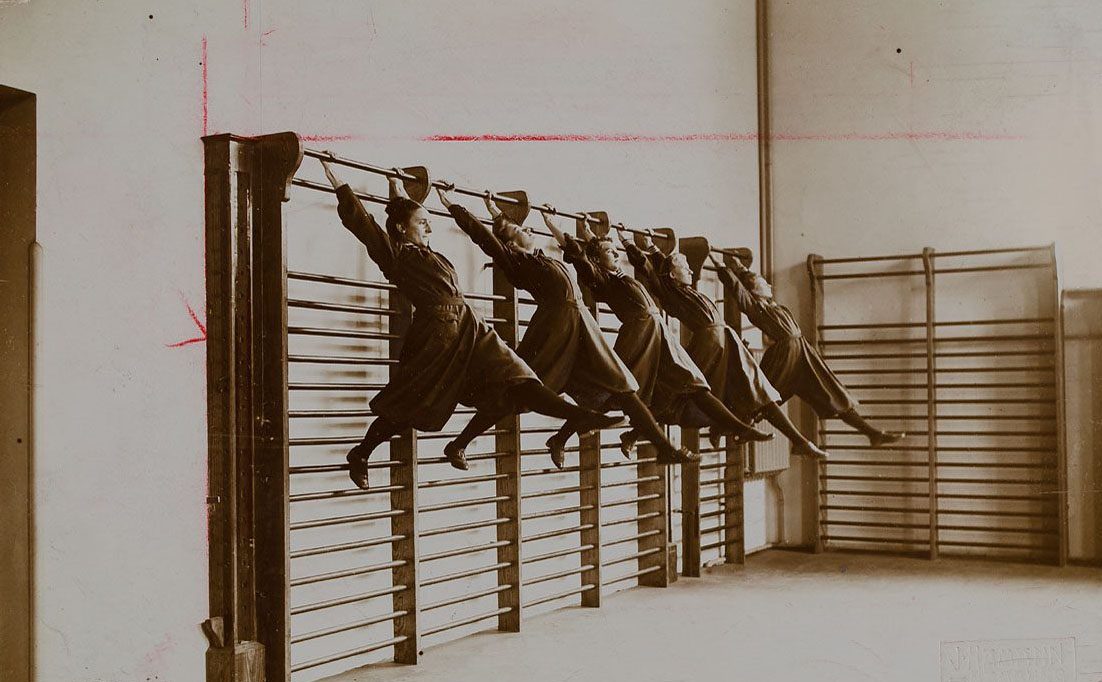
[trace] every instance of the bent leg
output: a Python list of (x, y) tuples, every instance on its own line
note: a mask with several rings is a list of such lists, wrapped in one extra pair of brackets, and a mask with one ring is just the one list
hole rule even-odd
[(764, 418), (781, 432), (795, 447), (796, 454), (806, 455), (821, 458), (827, 458), (827, 453), (818, 447), (798, 430), (778, 404), (770, 403), (762, 409), (761, 413)]
[(873, 447), (876, 447), (897, 441), (904, 437), (905, 433), (897, 433), (884, 431), (872, 426), (867, 420), (854, 409), (850, 409), (837, 415), (843, 422), (852, 427), (867, 437)]
[(711, 427), (727, 433), (732, 433), (758, 442), (767, 441), (772, 438), (772, 434), (765, 433), (753, 428), (739, 419), (708, 391), (698, 391), (692, 395), (693, 402), (709, 419)]
[(410, 428), (408, 424), (393, 421), (381, 416), (373, 421), (359, 444), (354, 447), (347, 453), (346, 458), (349, 464), (349, 475), (354, 484), (361, 489), (368, 489), (368, 476), (367, 463), (370, 456), (377, 447), (388, 440), (401, 431)]

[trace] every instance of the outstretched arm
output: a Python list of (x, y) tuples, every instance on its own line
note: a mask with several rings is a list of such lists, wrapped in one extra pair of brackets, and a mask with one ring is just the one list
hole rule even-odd
[(455, 184), (442, 181), (444, 188), (436, 187), (438, 197), (444, 207), (450, 210), (454, 203), (450, 199), (449, 192), (454, 189)]
[[(626, 238), (626, 232), (622, 224), (617, 226), (618, 234), (629, 261), (634, 268), (636, 278), (649, 285), (654, 282), (657, 271), (656, 267), (657, 261), (664, 256), (653, 244), (649, 231), (640, 239), (630, 240)], [(644, 243), (645, 249), (637, 245), (640, 240)]]
[(544, 204), (546, 211), (541, 213), (546, 226), (552, 234), (558, 244), (563, 248), (566, 244), (567, 237), (559, 228), (550, 216), (550, 214), (555, 213), (554, 207), (549, 204)]
[(502, 212), (493, 201), (493, 193), (487, 189), (483, 195), (484, 202), (488, 211), (493, 219), (497, 219), (501, 214)]
[(391, 197), (409, 198), (400, 179), (404, 172), (401, 168), (396, 167), (391, 170), (397, 175), (389, 176), (388, 177), (389, 188)]
[[(470, 237), (473, 242), (497, 264), (503, 267), (506, 274), (516, 287), (517, 284), (516, 275), (512, 255), (502, 242), (481, 221), (462, 206), (451, 202), (447, 194), (448, 190), (437, 187), (437, 192), (442, 204), (446, 207), (462, 231)], [(454, 186), (447, 184), (449, 188)]]
[(385, 276), (389, 279), (394, 257), (393, 247), (387, 234), (377, 223), (372, 215), (368, 213), (349, 185), (338, 178), (327, 161), (323, 160), (321, 162), (327, 178), (336, 190), (338, 201), (338, 213), (344, 226), (366, 247), (369, 255), (379, 266)]
[(713, 253), (709, 253), (708, 257), (716, 268), (718, 277), (725, 286), (733, 295), (741, 311), (749, 316), (756, 306), (757, 300), (753, 293), (749, 291), (735, 273), (747, 269), (735, 258), (730, 266), (722, 261)]

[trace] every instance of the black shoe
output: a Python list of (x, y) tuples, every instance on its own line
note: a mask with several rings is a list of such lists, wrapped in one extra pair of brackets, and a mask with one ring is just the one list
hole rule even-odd
[(875, 435), (869, 435), (868, 437), (871, 447), (878, 447), (897, 442), (907, 436), (906, 434), (901, 432), (889, 432), (883, 431)]
[(661, 465), (684, 464), (699, 462), (701, 458), (699, 454), (684, 447), (666, 450), (664, 449), (659, 451), (657, 457), (657, 463)]
[(630, 460), (637, 451), (637, 443), (639, 439), (638, 435), (633, 429), (620, 434), (620, 449), (625, 458)]
[(554, 434), (544, 443), (549, 450), (552, 462), (557, 469), (562, 469), (565, 462), (565, 451), (566, 443), (569, 438), (569, 433), (565, 438), (558, 434)]
[(708, 436), (709, 443), (713, 449), (718, 450), (722, 447), (725, 434), (715, 430), (711, 429)]
[(752, 427), (750, 427), (739, 434), (739, 441), (766, 442), (771, 440), (775, 437), (773, 433), (764, 432)]
[(469, 465), (465, 457), (465, 450), (455, 445), (453, 440), (444, 446), (444, 453), (448, 461), (452, 467), (464, 471), (469, 470)]
[(368, 467), (368, 457), (370, 453), (362, 444), (356, 446), (349, 451), (346, 457), (349, 465), (349, 477), (358, 489), (369, 490)]
[(581, 436), (587, 435), (595, 431), (613, 428), (624, 422), (624, 416), (611, 416), (592, 411), (589, 415), (575, 419), (568, 420), (565, 425)]
[(793, 444), (792, 454), (799, 456), (806, 456), (815, 460), (828, 460), (829, 454), (811, 442), (807, 442), (802, 444)]

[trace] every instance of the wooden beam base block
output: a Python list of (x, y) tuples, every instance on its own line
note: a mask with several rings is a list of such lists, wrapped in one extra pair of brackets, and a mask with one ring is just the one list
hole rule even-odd
[(211, 682), (266, 682), (264, 658), (266, 649), (258, 642), (248, 641), (239, 643), (233, 647), (209, 648), (206, 653), (206, 681)]

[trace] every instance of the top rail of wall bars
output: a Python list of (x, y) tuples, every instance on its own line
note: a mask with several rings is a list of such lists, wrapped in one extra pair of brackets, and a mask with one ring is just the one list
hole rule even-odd
[[(932, 254), (933, 258), (955, 257), (963, 256), (1013, 253), (1029, 253), (1046, 251), (1051, 247), (1047, 246), (1038, 246), (992, 249), (953, 251), (937, 251)], [(923, 259), (923, 254), (919, 252), (893, 255), (884, 255), (861, 257), (833, 258), (817, 258), (816, 262), (822, 264), (834, 264), (868, 262), (888, 261), (919, 260)]]
[[(330, 161), (335, 164), (391, 178), (410, 180), (417, 179), (412, 176), (390, 169), (346, 158), (330, 153), (309, 148), (303, 148), (303, 155), (320, 160)], [(530, 209), (546, 214), (555, 215), (596, 225), (602, 222), (584, 213), (563, 211), (550, 209), (533, 201), (529, 201)], [(485, 196), (487, 192), (456, 185), (454, 187), (440, 180), (430, 182), (431, 188), (448, 189), (462, 195), (481, 198)], [(612, 225), (632, 234), (649, 235), (648, 230), (629, 227), (620, 222)], [(517, 205), (519, 201), (513, 198), (494, 193), (492, 198), (502, 203)], [(728, 252), (724, 249), (711, 248), (711, 252), (720, 253)], [(552, 236), (548, 233), (537, 232), (546, 236)]]
[[(946, 258), (1020, 253), (1025, 254), (1047, 254), (1051, 252), (1052, 245), (1023, 247), (950, 251), (934, 251), (929, 256), (934, 260)], [(892, 271), (850, 272), (820, 274), (816, 279), (827, 280), (864, 279), (919, 276), (927, 274), (924, 268)], [(1051, 263), (1047, 261), (1034, 263), (1020, 263), (984, 266), (952, 267), (932, 268), (933, 274), (953, 274), (1021, 269), (1042, 269), (1051, 267)], [(922, 253), (906, 253), (906, 254), (840, 258), (829, 259), (813, 256), (813, 263), (817, 265), (849, 264), (898, 261), (903, 262), (923, 259)]]

